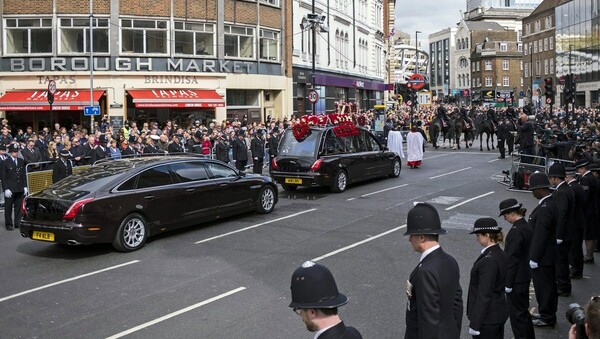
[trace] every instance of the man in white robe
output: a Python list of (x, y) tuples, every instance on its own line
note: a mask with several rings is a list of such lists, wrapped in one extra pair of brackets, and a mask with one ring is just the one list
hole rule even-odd
[(403, 150), (403, 138), (401, 132), (396, 130), (391, 130), (388, 135), (387, 146), (389, 150), (395, 152), (399, 155), (401, 159), (405, 158)]
[(407, 163), (410, 168), (419, 168), (421, 164), (423, 157), (424, 137), (418, 132), (415, 126), (407, 136)]

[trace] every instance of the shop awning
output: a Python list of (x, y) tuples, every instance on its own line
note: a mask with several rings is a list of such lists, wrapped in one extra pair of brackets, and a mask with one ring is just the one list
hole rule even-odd
[(129, 90), (127, 91), (132, 97), (136, 108), (202, 108), (225, 107), (225, 102), (221, 96), (214, 90), (173, 90), (155, 89), (153, 90)]
[[(8, 92), (0, 98), (0, 111), (50, 111), (50, 106), (47, 99), (48, 93), (45, 89), (38, 91), (18, 91)], [(83, 107), (90, 105), (90, 90), (58, 90), (54, 95), (54, 101), (52, 106), (52, 110), (83, 110)], [(100, 97), (104, 94), (105, 90), (93, 90), (93, 104), (98, 106)]]

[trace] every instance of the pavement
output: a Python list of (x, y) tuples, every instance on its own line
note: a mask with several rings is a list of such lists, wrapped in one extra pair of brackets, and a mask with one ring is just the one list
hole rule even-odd
[[(510, 159), (497, 159), (498, 153), (470, 149), (458, 151), (445, 150), (433, 151), (428, 148), (421, 169), (403, 168), (399, 178), (374, 180), (350, 186), (344, 193), (334, 194), (323, 188), (301, 189), (294, 192), (280, 191), (280, 199), (273, 213), (266, 215), (248, 214), (153, 237), (143, 249), (132, 253), (118, 253), (108, 244), (72, 247), (23, 239), (17, 231), (9, 232), (0, 224), (0, 324), (1, 338), (62, 338), (66, 337), (117, 338), (312, 338), (299, 317), (289, 309), (291, 273), (306, 260), (315, 260), (329, 267), (336, 278), (340, 291), (349, 296), (351, 302), (339, 309), (342, 320), (360, 330), (364, 338), (403, 338), (406, 301), (405, 282), (418, 262), (420, 254), (413, 251), (404, 233), (407, 213), (416, 201), (428, 201), (436, 206), (448, 234), (441, 237), (441, 246), (459, 262), (465, 304), (471, 266), (482, 250), (474, 236), (467, 233), (477, 218), (487, 216), (495, 218), (508, 232), (509, 224), (497, 217), (499, 201), (514, 196), (531, 212), (537, 203), (530, 193), (510, 192), (499, 181), (502, 177), (501, 171), (510, 168)], [(573, 281), (572, 296), (559, 299), (558, 322), (554, 329), (535, 329), (538, 338), (565, 338), (570, 327), (564, 315), (569, 303), (585, 304), (592, 295), (600, 295), (600, 256), (596, 255), (596, 264), (585, 265), (584, 279)], [(467, 316), (463, 319), (462, 338), (469, 338)], [(507, 321), (505, 338), (512, 338), (512, 333)], [(532, 289), (532, 312), (537, 307)]]

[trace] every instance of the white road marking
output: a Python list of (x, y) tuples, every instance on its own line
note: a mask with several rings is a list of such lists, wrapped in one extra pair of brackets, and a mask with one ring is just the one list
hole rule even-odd
[(440, 175), (431, 177), (428, 179), (434, 179), (442, 177), (453, 174), (464, 171), (471, 169), (473, 167), (467, 167), (462, 169), (450, 172)]
[(493, 191), (492, 191), (472, 198), (466, 200), (462, 202), (452, 206), (445, 209), (446, 211), (451, 210), (455, 208), (470, 202), (483, 197), (496, 193)]
[(389, 234), (397, 231), (406, 227), (408, 225), (404, 225), (400, 226), (363, 240), (350, 245), (331, 252), (316, 258), (315, 258), (310, 261), (319, 261), (321, 260), (337, 254), (353, 248), (368, 242), (372, 241)]
[(120, 338), (143, 329), (151, 326), (174, 317), (206, 305), (213, 302), (218, 300), (229, 296), (242, 291), (246, 289), (246, 287), (240, 287), (230, 291), (206, 300), (201, 302), (171, 313), (156, 319), (137, 326), (109, 337), (106, 339), (113, 339)]
[(476, 155), (484, 156), (488, 156), (492, 153), (482, 152), (471, 152), (457, 151), (451, 150), (453, 151), (435, 151), (431, 150), (430, 152), (429, 150), (424, 153), (435, 154), (443, 153), (456, 154)]
[(0, 297), (0, 302), (1, 302), (21, 296), (27, 294), (51, 287), (68, 282), (69, 282), (87, 277), (104, 272), (122, 267), (136, 263), (141, 260), (135, 260), (99, 270), (70, 278), (59, 281), (28, 290), (15, 294), (1, 298)]
[(314, 208), (312, 209), (311, 209), (300, 212), (287, 216), (268, 221), (254, 225), (234, 231), (230, 232), (220, 235), (209, 238), (199, 241), (195, 242), (195, 244), (199, 244), (203, 243), (217, 239), (234, 234), (245, 231), (262, 226), (268, 224), (287, 219), (306, 213), (311, 212), (316, 210), (318, 209)]
[[(370, 193), (365, 194), (360, 196), (360, 198), (362, 198), (376, 194), (391, 190), (407, 186), (409, 184), (405, 184), (397, 186), (396, 186), (384, 189)], [(350, 198), (346, 200), (349, 201), (357, 199), (358, 198)]]
[(442, 154), (430, 157), (424, 157), (423, 160), (428, 160), (436, 158), (445, 156), (449, 155), (448, 153), (446, 154)]
[(495, 159), (494, 159), (490, 161), (488, 161), (488, 163), (492, 163), (503, 159), (497, 159), (499, 158)]

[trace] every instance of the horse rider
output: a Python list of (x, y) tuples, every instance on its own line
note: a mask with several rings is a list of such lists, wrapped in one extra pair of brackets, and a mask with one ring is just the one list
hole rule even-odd
[(486, 114), (486, 119), (492, 122), (492, 123), (494, 130), (494, 132), (497, 128), (497, 123), (496, 114), (495, 110), (491, 107), (489, 107)]
[(445, 128), (449, 125), (450, 121), (450, 120), (447, 115), (447, 111), (445, 107), (442, 105), (440, 105), (437, 109), (437, 117), (438, 117), (442, 120), (443, 124), (444, 129)]
[(470, 128), (473, 126), (473, 122), (471, 118), (468, 115), (468, 113), (465, 107), (462, 107), (459, 112), (460, 112), (460, 116), (464, 119), (467, 124), (467, 127)]

